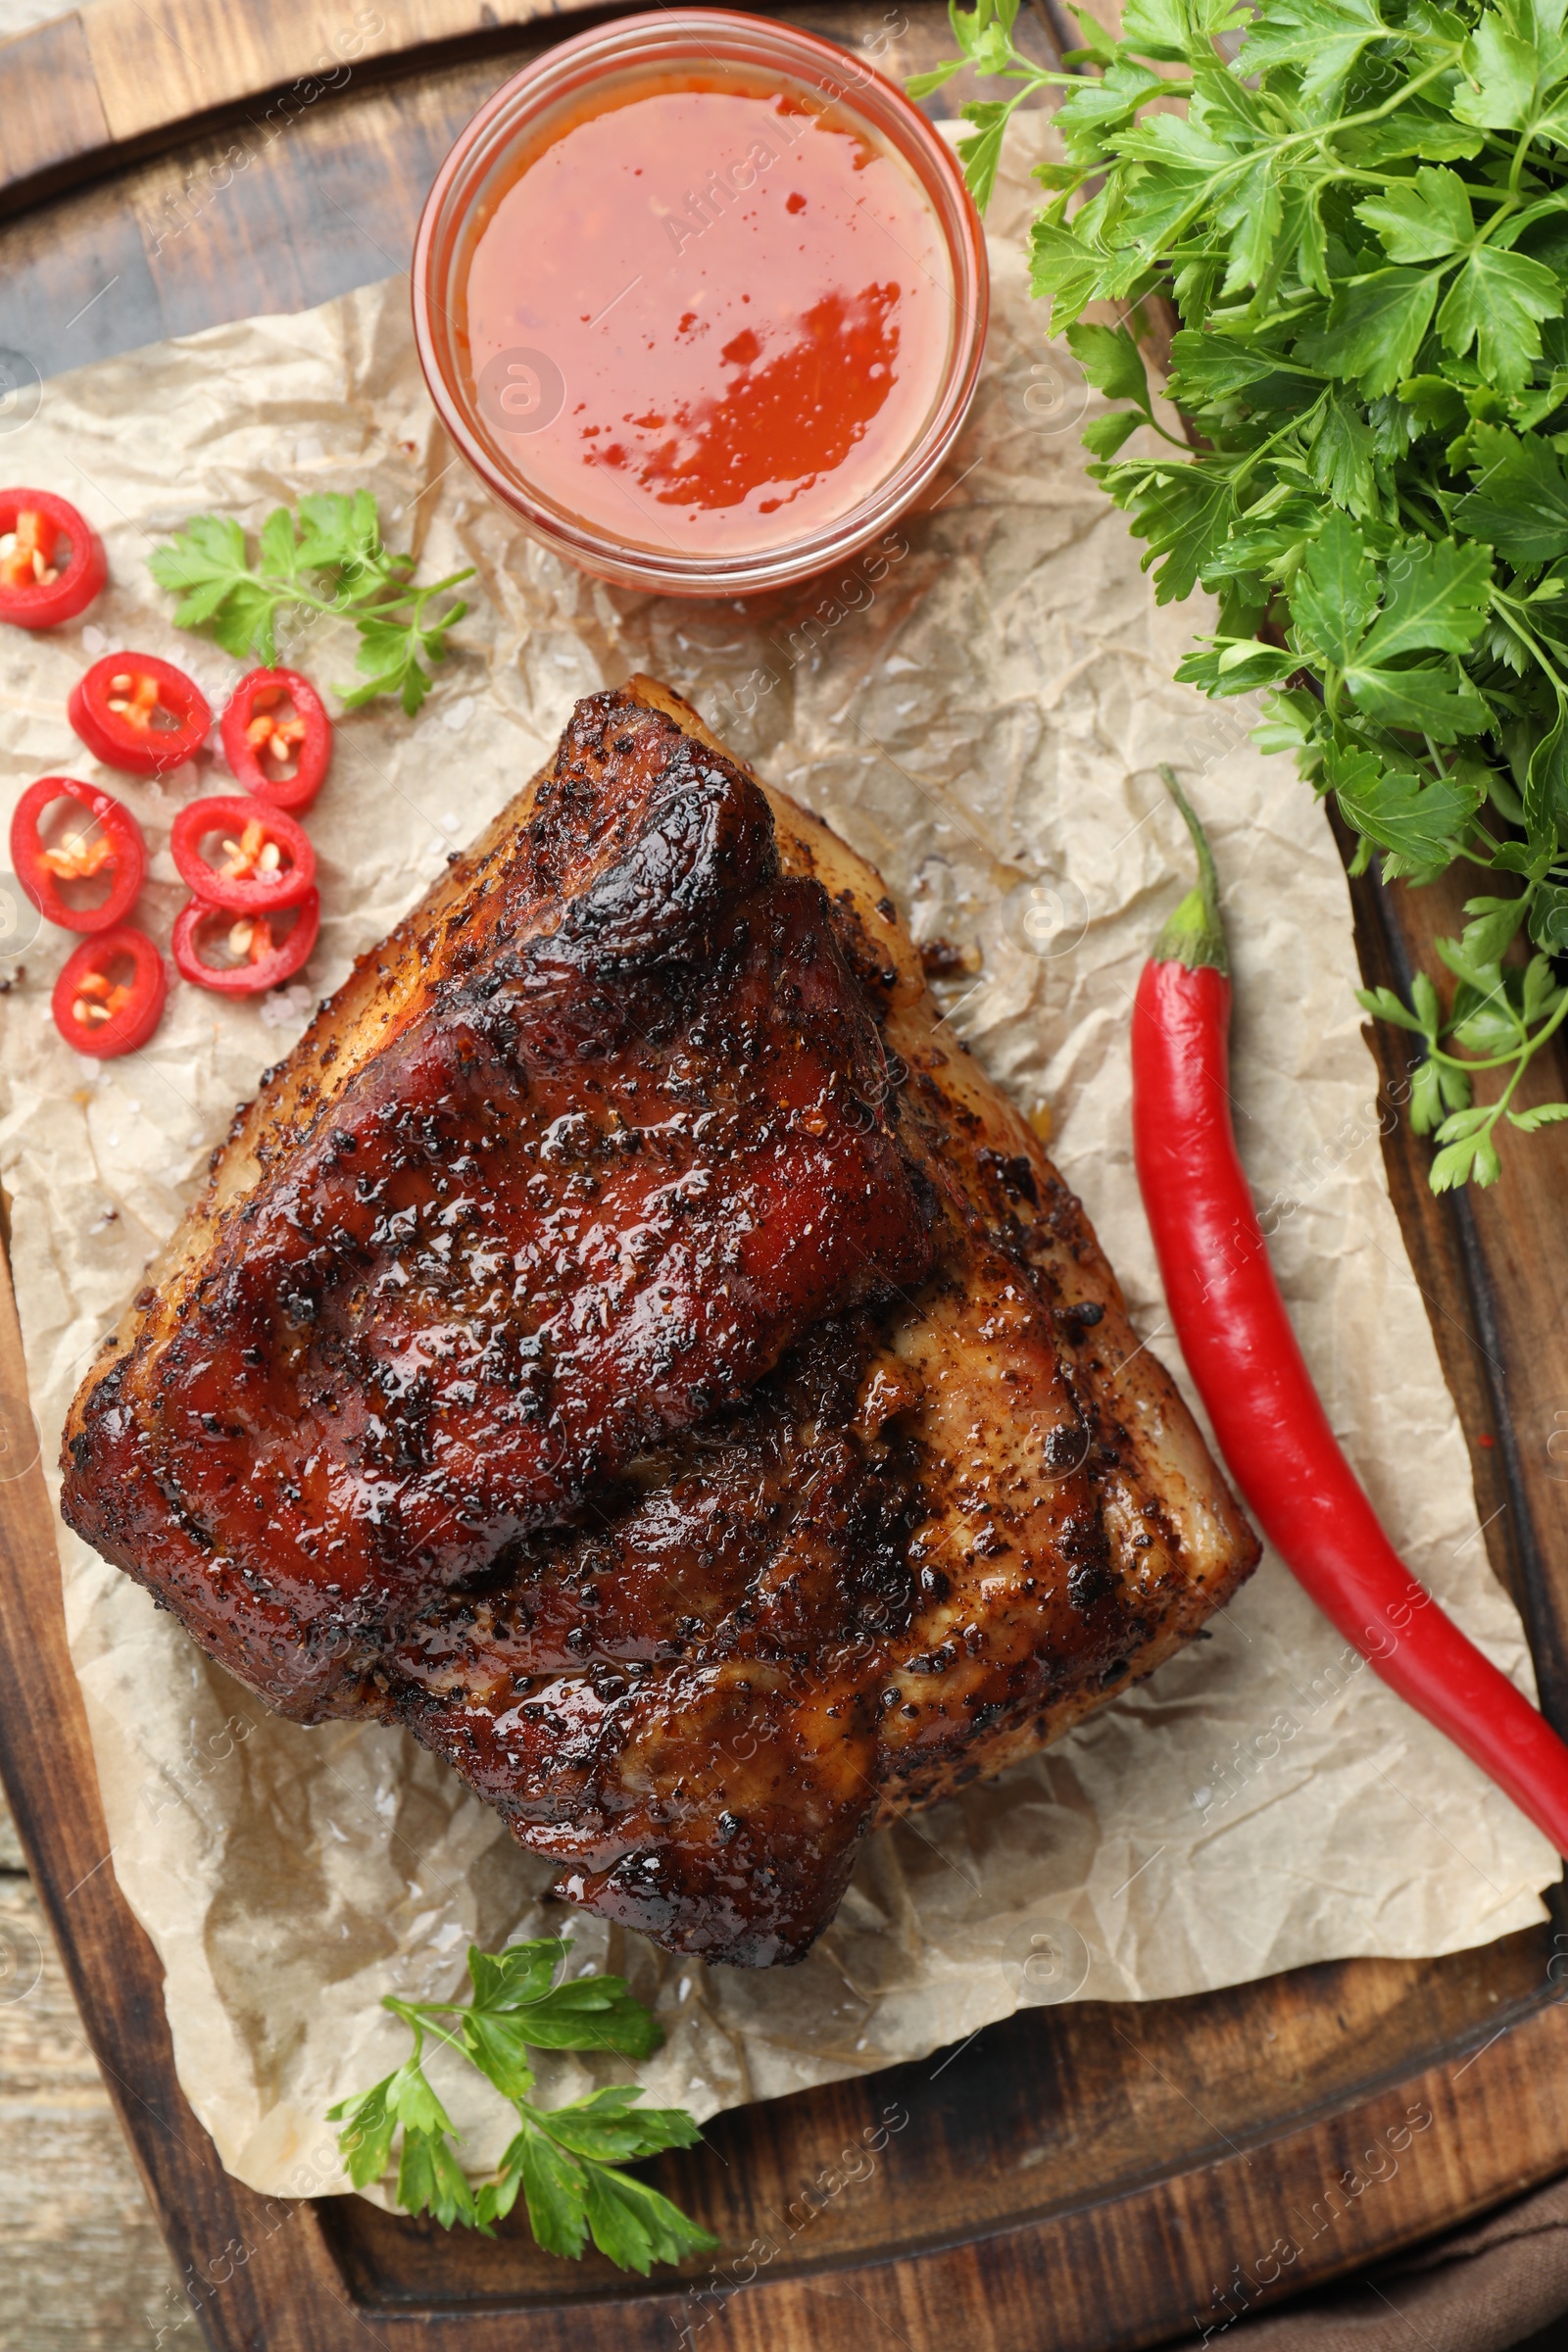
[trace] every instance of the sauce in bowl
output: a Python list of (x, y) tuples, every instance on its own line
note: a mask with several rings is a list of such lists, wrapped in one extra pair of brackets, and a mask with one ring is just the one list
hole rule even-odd
[(616, 90), (516, 160), (515, 177), (490, 208), (474, 241), (463, 294), (474, 402), (514, 466), (537, 490), (610, 534), (705, 553), (762, 552), (840, 519), (879, 486), (918, 436), (942, 385), (954, 307), (953, 271), (939, 224), (912, 171), (841, 110), (791, 91), (723, 87), (698, 72), (661, 87)]
[(415, 311), (420, 357), (442, 418), (477, 473), (537, 536), (609, 579), (688, 594), (731, 594), (800, 579), (866, 544), (936, 473), (961, 422), (977, 376), (986, 314), (983, 241), (955, 159), (914, 108), (858, 61), (795, 28), (720, 12), (666, 13), (615, 23), (552, 49), (494, 98), (461, 137), (427, 201), (415, 257)]

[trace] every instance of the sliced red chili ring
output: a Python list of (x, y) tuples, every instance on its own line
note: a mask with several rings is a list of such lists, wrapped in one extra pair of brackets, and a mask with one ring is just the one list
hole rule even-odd
[[(238, 912), (265, 913), (300, 903), (313, 891), (316, 863), (313, 847), (300, 825), (285, 812), (253, 797), (208, 797), (187, 805), (173, 820), (171, 853), (182, 879), (204, 906)], [(203, 846), (215, 833), (221, 840), (220, 862), (214, 863)]]
[(230, 767), (241, 788), (286, 810), (303, 809), (313, 801), (326, 773), (332, 746), (332, 724), (317, 691), (299, 672), (284, 668), (255, 670), (239, 681), (220, 721), (221, 741)]
[(101, 761), (128, 772), (160, 773), (190, 758), (203, 742), (211, 725), (211, 710), (195, 683), (176, 666), (144, 653), (118, 652), (96, 662), (73, 687), (68, 702), (68, 717), (79, 737)]
[(72, 504), (47, 492), (24, 488), (0, 489), (0, 619), (32, 629), (51, 627), (81, 612), (103, 588), (108, 574), (102, 540)]
[[(66, 1043), (81, 1054), (107, 1059), (133, 1051), (149, 1041), (161, 1018), (167, 996), (167, 975), (162, 957), (148, 935), (127, 924), (86, 939), (68, 959), (55, 984), (51, 1004), (56, 1025)], [(122, 978), (121, 970), (128, 960), (130, 972)]]
[[(74, 778), (50, 775), (26, 788), (13, 815), (10, 831), (10, 859), (21, 888), (47, 920), (67, 930), (99, 935), (120, 923), (135, 902), (146, 876), (145, 841), (135, 817), (114, 796)], [(62, 800), (77, 804), (100, 828), (92, 839), (84, 829), (46, 844), (39, 824), (46, 808)], [(62, 895), (61, 885), (98, 876), (108, 867), (108, 891), (101, 902), (87, 906), (70, 904)]]
[[(191, 900), (175, 919), (172, 945), (176, 967), (185, 979), (217, 993), (245, 996), (262, 993), (293, 977), (303, 966), (316, 944), (319, 923), (319, 893), (314, 889), (293, 907), (278, 910), (283, 917), (293, 916), (293, 927), (279, 940), (274, 922), (265, 915), (238, 914)], [(238, 960), (231, 966), (212, 965), (201, 955), (205, 926), (226, 924), (225, 947)]]

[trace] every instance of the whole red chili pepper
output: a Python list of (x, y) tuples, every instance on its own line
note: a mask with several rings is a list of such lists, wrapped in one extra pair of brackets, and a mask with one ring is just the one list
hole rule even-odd
[(1162, 770), (1197, 845), (1201, 879), (1168, 922), (1140, 979), (1132, 1027), (1134, 1147), (1137, 1170), (1176, 1334), (1232, 1475), (1263, 1530), (1312, 1599), (1390, 1686), (1470, 1756), (1564, 1853), (1568, 1855), (1568, 1748), (1514, 1685), (1470, 1642), (1401, 1562), (1336, 1441), (1287, 1315), (1235, 1144), (1230, 1111), (1228, 1043), (1231, 992), (1213, 861), (1200, 824), (1167, 769)]

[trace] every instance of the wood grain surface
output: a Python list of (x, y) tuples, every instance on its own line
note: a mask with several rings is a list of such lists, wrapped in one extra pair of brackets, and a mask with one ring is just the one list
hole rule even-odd
[(493, 0), (480, 10), (462, 0), (402, 0), (392, 13), (343, 0), (325, 8), (282, 4), (244, 10), (220, 0), (184, 0), (174, 9), (145, 8), (136, 0), (87, 0), (87, 5), (16, 37), (0, 68), (28, 103), (9, 110), (0, 167), (0, 191), (8, 203), (33, 201), (66, 172), (74, 179), (168, 142), (171, 131), (271, 98), (255, 110), (260, 122), (286, 121), (327, 91), (338, 90), (360, 63), (419, 54), (423, 63), (442, 44), (587, 12), (540, 0)]
[[(0, 2239), (27, 2248), (28, 2313), (0, 2307), (0, 2344), (194, 2343), (319, 2352), (374, 2341), (428, 2352), (668, 2347), (685, 2328), (714, 2352), (903, 2342), (912, 2352), (1114, 2352), (1346, 2273), (1496, 2203), (1568, 2165), (1568, 2016), (1559, 2008), (1554, 1925), (1447, 1961), (1321, 1967), (1184, 2002), (1033, 2009), (919, 2064), (716, 2118), (702, 2148), (650, 2169), (724, 2238), (718, 2278), (634, 2280), (592, 2259), (577, 2270), (540, 2256), (515, 2221), (491, 2243), (382, 2216), (359, 2200), (267, 2202), (225, 2177), (174, 2081), (156, 1958), (121, 1900), (107, 1852), (79, 1698), (65, 1650), (52, 1515), (37, 1465), (0, 1488), (0, 1755), (37, 1892), (0, 1856), (0, 1910), (20, 1967), (37, 1942), (38, 1980), (0, 2008)], [(94, 0), (0, 50), (0, 362), (24, 397), (71, 365), (262, 310), (302, 308), (402, 268), (426, 185), (457, 130), (499, 80), (564, 28), (564, 11), (443, 0), (383, 12), (287, 0)], [(1426, 1149), (1400, 1124), (1384, 1139), (1391, 1185), (1471, 1449), (1490, 1551), (1525, 1610), (1549, 1714), (1568, 1726), (1568, 1436), (1567, 1248), (1568, 1134), (1553, 1130), (1515, 1153), (1500, 1190), (1455, 1206), (1426, 1192)], [(1432, 893), (1352, 885), (1363, 968), (1380, 980), (1426, 962), (1461, 885)], [(950, 38), (940, 8), (914, 0), (906, 8), (804, 6), (776, 12), (872, 53), (897, 76), (933, 60)], [(63, 1993), (69, 1984), (172, 2253), (171, 2274), (138, 2223)], [(0, 1289), (0, 1418), (25, 1441), (25, 1383), (8, 1289)], [(124, 2294), (86, 2309), (77, 2281), (119, 2262)], [(14, 2158), (13, 2117), (56, 2152), (32, 2174)], [(1386, 1086), (1404, 1077), (1400, 1041), (1382, 1031), (1374, 1043)], [(842, 2156), (868, 2133), (884, 2141), (864, 2179)], [(1267, 2288), (1254, 2280), (1280, 2239), (1299, 2249)], [(1543, 1094), (1568, 1092), (1562, 1059), (1539, 1074)], [(1041, 0), (1028, 39), (1048, 47), (1052, 18)], [(97, 2203), (81, 2194), (89, 2165), (103, 2166)]]
[(0, 2347), (5, 2352), (124, 2352), (150, 2344), (157, 2325), (170, 2313), (177, 2279), (82, 2026), (42, 1909), (25, 1874), (12, 1825), (0, 1809)]
[[(266, 311), (296, 311), (405, 270), (425, 192), (457, 133), (500, 82), (565, 30), (556, 14), (503, 37), (492, 31), (441, 47), (418, 64), (405, 52), (345, 63), (343, 84), (286, 110), (246, 102), (159, 152), (0, 220), (0, 345), (31, 382), (152, 340)], [(811, 0), (768, 12), (870, 55), (897, 79), (941, 57), (950, 41), (944, 10), (927, 0), (906, 8), (859, 0), (838, 7)], [(52, 54), (56, 25), (0, 45), (0, 195), (16, 126), (59, 113), (58, 141), (70, 138), (69, 63)], [(297, 23), (300, 59), (308, 61), (322, 18), (297, 0), (228, 9), (234, 24), (266, 15), (274, 42), (285, 20)], [(965, 74), (926, 110), (946, 113), (980, 86)], [(1029, 14), (1021, 22), (1021, 46), (1051, 55), (1049, 34)], [(163, 24), (176, 22), (177, 0), (157, 0)], [(77, 169), (102, 168), (102, 154), (85, 153)]]

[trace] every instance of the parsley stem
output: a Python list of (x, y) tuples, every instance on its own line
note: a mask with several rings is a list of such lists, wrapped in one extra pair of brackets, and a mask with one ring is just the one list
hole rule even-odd
[(431, 2007), (455, 2005), (426, 2004), (406, 2002), (393, 1995), (384, 1995), (382, 2005), (405, 2022), (416, 2036), (415, 2063), (419, 2059), (423, 2035), (426, 2031), (461, 2055), (466, 2055), (463, 2043), (445, 2031), (425, 2012)]
[(1486, 1057), (1471, 1058), (1453, 1055), (1429, 1043), (1429, 1052), (1433, 1057), (1457, 1070), (1471, 1072), (1502, 1067), (1513, 1061), (1519, 1065), (1504, 1094), (1494, 1108), (1500, 1114), (1529, 1061), (1556, 1031), (1568, 1015), (1568, 990), (1565, 990), (1559, 1004), (1544, 1023), (1531, 1035), (1527, 1035), (1513, 1052)]
[[(1460, 55), (1460, 45), (1452, 45), (1442, 62), (1407, 83), (1380, 106), (1321, 126), (1289, 134), (1262, 152), (1275, 164), (1301, 145), (1322, 148), (1329, 139), (1386, 119), (1432, 81), (1449, 71)], [(1199, 193), (1166, 229), (1164, 242), (1174, 238), (1211, 208), (1214, 200), (1226, 183), (1256, 169), (1261, 151), (1255, 148), (1215, 171)], [(1174, 79), (1150, 96), (1161, 100), (1195, 87), (1191, 80), (1184, 84)]]
[(1522, 132), (1511, 162), (1508, 184), (1512, 205), (1517, 204), (1519, 182), (1526, 155), (1534, 139), (1537, 125), (1533, 121)]
[(1498, 610), (1507, 627), (1533, 654), (1556, 690), (1560, 701), (1568, 703), (1568, 687), (1546, 656), (1533, 632), (1512, 615), (1522, 609), (1517, 600), (1494, 585), (1491, 591), (1490, 600), (1494, 609)]
[(1446, 539), (1447, 535), (1446, 530), (1423, 514), (1411, 501), (1407, 494), (1402, 489), (1398, 494), (1398, 512), (1431, 542)]
[(280, 581), (276, 575), (257, 574), (257, 583), (277, 605), (300, 607), (325, 615), (352, 620), (357, 617), (389, 618), (400, 607), (413, 603), (419, 610), (428, 599), (474, 575), (472, 566), (427, 588), (403, 587), (378, 602), (386, 583), (377, 586), (370, 596), (323, 598), (311, 593), (294, 581)]
[(1380, 106), (1318, 128), (1294, 134), (1282, 144), (1282, 148), (1308, 141), (1319, 142), (1326, 138), (1385, 120), (1431, 82), (1450, 71), (1460, 58), (1463, 44), (1451, 44), (1442, 61), (1408, 82)]
[(1294, 431), (1300, 430), (1304, 434), (1313, 416), (1324, 405), (1329, 396), (1327, 388), (1304, 414), (1291, 418), (1247, 455), (1232, 476), (1233, 488), (1245, 480), (1254, 466), (1278, 442)]

